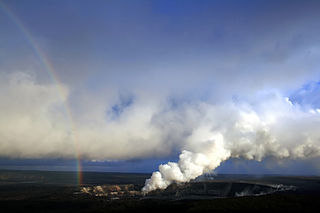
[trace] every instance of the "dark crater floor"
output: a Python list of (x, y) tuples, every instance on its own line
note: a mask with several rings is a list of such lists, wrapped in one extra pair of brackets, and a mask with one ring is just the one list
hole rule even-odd
[(170, 185), (167, 189), (163, 190), (156, 190), (149, 193), (144, 197), (145, 199), (149, 198), (164, 199), (210, 199), (231, 197), (254, 196), (260, 196), (274, 193), (278, 192), (291, 191), (295, 191), (296, 187), (292, 185), (275, 184), (259, 183), (244, 181), (216, 181), (212, 181), (198, 182), (193, 182), (182, 184), (174, 184)]

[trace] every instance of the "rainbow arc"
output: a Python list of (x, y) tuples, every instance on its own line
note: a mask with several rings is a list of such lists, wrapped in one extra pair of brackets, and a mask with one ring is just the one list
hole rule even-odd
[(63, 88), (52, 64), (45, 53), (40, 47), (37, 42), (18, 16), (10, 9), (7, 5), (0, 1), (0, 8), (12, 22), (22, 34), (30, 45), (34, 53), (37, 57), (41, 63), (44, 69), (56, 87), (57, 93), (60, 97), (64, 105), (65, 112), (70, 124), (70, 128), (72, 140), (75, 148), (75, 157), (77, 161), (77, 180), (79, 185), (83, 184), (82, 183), (82, 174), (81, 159), (80, 148), (78, 145), (78, 140), (77, 135), (75, 129), (75, 125), (73, 124), (72, 113), (69, 106), (67, 101), (65, 100)]

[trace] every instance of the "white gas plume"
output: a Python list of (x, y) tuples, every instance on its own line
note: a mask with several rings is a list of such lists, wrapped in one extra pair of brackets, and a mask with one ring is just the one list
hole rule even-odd
[(206, 147), (203, 153), (194, 153), (189, 151), (183, 150), (179, 157), (179, 163), (170, 162), (166, 164), (159, 166), (159, 171), (153, 173), (150, 179), (146, 180), (146, 183), (142, 191), (146, 193), (153, 190), (158, 189), (164, 189), (168, 187), (171, 183), (176, 182), (187, 182), (201, 175), (206, 172), (209, 172), (219, 166), (221, 162), (229, 158), (230, 156), (230, 151), (225, 149), (223, 146), (223, 140), (222, 135), (215, 135), (209, 142)]
[(304, 158), (320, 156), (320, 135), (319, 131), (320, 121), (320, 114), (312, 113), (298, 105), (293, 105), (289, 99), (278, 95), (274, 95), (265, 99), (262, 104), (245, 104), (231, 105), (222, 107), (206, 106), (206, 115), (203, 119), (203, 123), (198, 126), (187, 139), (186, 149), (180, 154), (178, 163), (171, 162), (159, 166), (159, 171), (154, 172), (149, 180), (148, 178), (142, 190), (145, 194), (156, 189), (165, 189), (172, 183), (181, 183), (190, 181), (205, 173), (210, 172), (216, 168), (224, 161), (230, 158), (242, 158), (260, 161), (265, 157), (269, 156), (282, 159), (287, 158)]

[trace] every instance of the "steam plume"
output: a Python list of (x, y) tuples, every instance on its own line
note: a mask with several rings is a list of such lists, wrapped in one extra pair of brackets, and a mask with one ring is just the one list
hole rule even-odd
[(196, 178), (204, 173), (212, 170), (219, 166), (221, 162), (229, 158), (230, 156), (230, 151), (225, 149), (223, 146), (223, 139), (221, 135), (218, 135), (216, 138), (212, 139), (212, 143), (211, 143), (207, 150), (202, 153), (194, 153), (189, 151), (183, 150), (179, 157), (179, 163), (170, 162), (164, 165), (159, 165), (159, 171), (153, 173), (150, 179), (146, 180), (146, 183), (143, 189), (142, 188), (143, 192), (148, 192), (154, 190), (158, 188), (163, 189), (167, 188), (172, 182), (186, 182)]
[[(263, 105), (235, 105), (223, 108), (210, 106), (208, 112), (213, 119), (209, 119), (199, 126), (187, 139), (187, 147), (189, 151), (183, 150), (179, 157), (178, 163), (171, 162), (159, 166), (159, 171), (154, 172), (149, 180), (148, 178), (142, 190), (145, 194), (156, 189), (164, 189), (174, 182), (178, 183), (187, 182), (215, 169), (224, 161), (230, 158), (242, 158), (259, 161), (268, 155), (277, 158), (304, 158), (320, 156), (320, 133), (318, 133), (318, 129), (320, 122), (320, 115), (314, 110), (307, 110), (298, 105), (293, 105), (289, 99), (275, 96), (269, 100), (266, 100)], [(215, 118), (219, 118), (219, 125), (215, 125)]]

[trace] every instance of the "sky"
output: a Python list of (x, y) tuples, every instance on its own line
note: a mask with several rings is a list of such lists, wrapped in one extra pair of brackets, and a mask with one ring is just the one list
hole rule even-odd
[(148, 1), (28, 0), (0, 0), (0, 168), (21, 169), (76, 170), (77, 159), (81, 159), (85, 171), (153, 172), (159, 164), (179, 160), (179, 155), (184, 149), (196, 153), (203, 153), (207, 143), (215, 140), (217, 134), (222, 135), (225, 146), (232, 154), (214, 171), (222, 173), (264, 173), (319, 174), (320, 136), (320, 7), (320, 1), (296, 0), (266, 1), (262, 0), (192, 1)]

